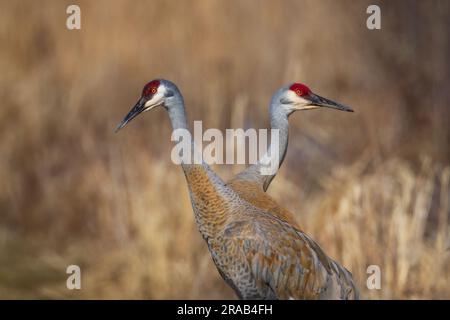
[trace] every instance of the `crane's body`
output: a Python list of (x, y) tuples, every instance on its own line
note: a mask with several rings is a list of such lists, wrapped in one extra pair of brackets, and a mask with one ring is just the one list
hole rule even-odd
[(229, 187), (206, 165), (197, 165), (184, 170), (188, 182), (192, 204), (200, 232), (207, 243), (209, 250), (219, 272), (224, 279), (235, 291), (239, 298), (247, 299), (358, 299), (358, 291), (354, 283), (350, 272), (328, 257), (319, 246), (310, 237), (287, 222), (245, 201)]
[[(358, 294), (350, 273), (328, 257), (316, 243), (305, 234), (284, 220), (253, 205), (242, 198), (231, 188), (224, 183), (206, 164), (195, 164), (191, 161), (182, 165), (189, 189), (190, 196), (197, 226), (208, 247), (219, 272), (224, 279), (235, 291), (241, 299), (356, 299)], [(139, 114), (158, 106), (164, 106), (168, 111), (173, 129), (187, 128), (183, 99), (177, 87), (167, 80), (155, 80), (146, 85), (141, 98), (118, 127), (117, 131)]]

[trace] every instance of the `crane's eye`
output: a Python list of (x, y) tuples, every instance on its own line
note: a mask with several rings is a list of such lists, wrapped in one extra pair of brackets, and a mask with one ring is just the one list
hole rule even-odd
[(303, 95), (303, 91), (302, 91), (298, 89), (295, 91), (298, 96), (302, 96)]
[(160, 81), (158, 80), (153, 80), (145, 85), (142, 92), (142, 96), (145, 97), (156, 94), (160, 85)]

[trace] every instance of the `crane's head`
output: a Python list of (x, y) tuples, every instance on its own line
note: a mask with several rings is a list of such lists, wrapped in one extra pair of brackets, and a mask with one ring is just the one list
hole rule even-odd
[(136, 104), (119, 124), (114, 131), (116, 132), (125, 126), (129, 122), (140, 114), (144, 112), (148, 111), (159, 106), (164, 106), (162, 107), (168, 108), (173, 105), (175, 101), (182, 99), (181, 95), (176, 85), (171, 82), (167, 80), (161, 79), (156, 79), (147, 83), (144, 87), (140, 98)]
[(320, 96), (312, 92), (306, 85), (299, 83), (294, 83), (290, 85), (285, 87), (284, 87), (277, 92), (274, 96), (273, 101), (272, 105), (276, 105), (281, 106), (286, 113), (289, 114), (295, 111), (302, 110), (306, 110), (318, 108), (323, 107), (331, 108), (343, 111), (352, 112), (354, 111), (351, 108), (342, 104), (338, 103)]

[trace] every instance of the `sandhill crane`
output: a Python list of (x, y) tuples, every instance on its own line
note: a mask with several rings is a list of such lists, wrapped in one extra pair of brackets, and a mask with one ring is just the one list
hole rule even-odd
[[(186, 178), (196, 222), (199, 231), (207, 244), (213, 260), (221, 276), (235, 291), (240, 299), (350, 299), (357, 298), (358, 294), (351, 275), (346, 269), (328, 257), (311, 238), (285, 221), (250, 204), (224, 183), (205, 163), (199, 164), (184, 161), (181, 165)], [(158, 106), (163, 106), (168, 112), (173, 129), (187, 129), (187, 124), (183, 99), (177, 87), (170, 81), (160, 79), (152, 81), (145, 85), (140, 99), (118, 126), (116, 131), (122, 128), (131, 120), (143, 112), (148, 111)]]
[[(347, 106), (322, 97), (312, 92), (307, 85), (299, 83), (293, 83), (279, 89), (272, 97), (269, 109), (269, 115), (271, 128), (279, 130), (278, 150), (275, 150), (271, 143), (264, 157), (272, 158), (272, 162), (278, 160), (277, 169), (281, 166), (286, 154), (288, 143), (289, 126), (288, 117), (295, 111), (326, 107), (344, 111), (352, 112), (353, 110)], [(278, 205), (276, 201), (265, 192), (276, 174), (266, 175), (262, 175), (260, 170), (262, 165), (261, 160), (258, 163), (251, 165), (231, 179), (227, 184), (241, 197), (255, 206), (275, 215), (283, 219), (299, 228), (293, 214), (286, 209)]]

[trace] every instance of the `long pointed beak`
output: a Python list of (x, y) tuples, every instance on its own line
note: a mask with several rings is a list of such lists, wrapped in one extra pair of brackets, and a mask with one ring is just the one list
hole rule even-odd
[(117, 132), (122, 128), (129, 122), (141, 113), (146, 110), (145, 105), (145, 99), (141, 98), (118, 125), (114, 131), (115, 132)]
[(333, 101), (322, 97), (316, 94), (312, 93), (311, 92), (309, 96), (310, 98), (312, 107), (313, 106), (326, 107), (349, 112), (354, 112), (351, 108), (347, 106)]

